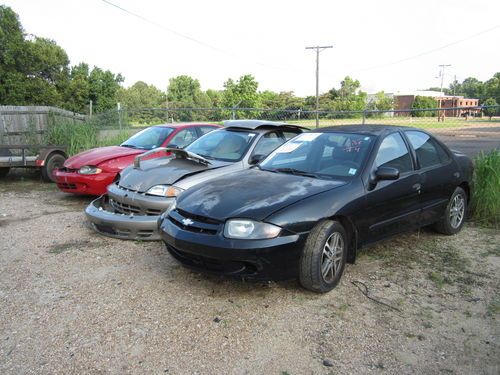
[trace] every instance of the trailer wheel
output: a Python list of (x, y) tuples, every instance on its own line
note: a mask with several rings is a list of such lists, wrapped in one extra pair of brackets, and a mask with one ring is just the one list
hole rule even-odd
[(42, 179), (46, 182), (55, 182), (55, 179), (53, 175), (54, 170), (58, 169), (58, 168), (62, 167), (66, 159), (62, 154), (56, 153), (52, 153), (47, 158), (44, 165), (41, 170)]
[[(10, 171), (10, 167), (0, 167), (0, 178), (2, 178), (6, 176), (9, 172)], [(0, 149), (0, 156), (11, 156), (12, 154), (10, 150), (8, 149)]]

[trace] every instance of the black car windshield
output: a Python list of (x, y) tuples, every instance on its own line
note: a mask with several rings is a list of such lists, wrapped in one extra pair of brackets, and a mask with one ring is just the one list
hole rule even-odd
[(213, 159), (222, 161), (235, 162), (241, 160), (249, 148), (251, 144), (256, 137), (257, 133), (246, 131), (222, 129), (224, 130), (219, 130), (213, 131), (199, 138), (186, 148), (187, 151), (194, 153), (208, 159)]
[(361, 169), (373, 141), (374, 137), (369, 135), (361, 134), (337, 133), (330, 132), (320, 133), (311, 132), (301, 134), (278, 148), (259, 164), (261, 169), (282, 173), (287, 173), (319, 178), (350, 178), (356, 176)]
[(168, 127), (157, 126), (153, 126), (143, 130), (137, 133), (121, 144), (121, 146), (148, 150), (153, 149), (162, 145), (166, 139), (175, 129)]

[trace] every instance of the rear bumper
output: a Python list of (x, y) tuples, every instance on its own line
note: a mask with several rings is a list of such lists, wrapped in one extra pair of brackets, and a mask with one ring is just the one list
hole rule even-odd
[(300, 258), (308, 233), (293, 234), (272, 239), (258, 240), (233, 240), (225, 238), (222, 233), (212, 234), (195, 233), (181, 228), (172, 223), (168, 217), (161, 222), (160, 234), (170, 254), (185, 266), (196, 270), (249, 280), (259, 281), (264, 280), (279, 280), (290, 279), (298, 277), (298, 267)]
[(85, 195), (94, 195), (98, 196), (106, 193), (107, 186), (113, 182), (116, 177), (117, 173), (105, 172), (93, 175), (83, 175), (76, 172), (71, 172), (56, 170), (54, 173), (55, 181), (59, 189), (64, 192)]
[(86, 216), (93, 229), (99, 233), (110, 237), (127, 240), (160, 240), (158, 229), (158, 223), (159, 215), (145, 215), (125, 214), (119, 213), (110, 206), (108, 200), (108, 196), (104, 195), (95, 200), (89, 204), (85, 211)]

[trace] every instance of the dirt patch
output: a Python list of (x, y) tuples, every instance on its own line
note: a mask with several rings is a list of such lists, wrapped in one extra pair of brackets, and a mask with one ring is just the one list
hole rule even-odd
[(128, 242), (99, 236), (85, 226), (83, 209), (91, 198), (70, 198), (54, 189), (19, 188), (0, 192), (0, 214), (11, 220), (7, 226), (0, 226), (0, 374), (32, 373), (43, 374), (89, 373), (134, 374), (154, 373), (175, 374), (378, 374), (498, 374), (500, 366), (499, 336), (500, 332), (499, 254), (500, 233), (468, 224), (460, 234), (448, 238), (427, 230), (404, 235), (363, 251), (355, 265), (348, 266), (340, 285), (329, 294), (319, 295), (302, 290), (296, 281), (260, 284), (239, 282), (188, 271), (169, 256), (160, 243)]

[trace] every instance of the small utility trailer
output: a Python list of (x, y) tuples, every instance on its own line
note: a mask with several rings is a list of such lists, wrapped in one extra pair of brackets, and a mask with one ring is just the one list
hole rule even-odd
[(66, 151), (65, 147), (56, 146), (38, 145), (18, 144), (16, 145), (0, 145), (0, 178), (6, 176), (9, 172), (11, 168), (40, 168), (42, 179), (47, 182), (54, 182), (53, 171), (62, 166), (67, 157)]

